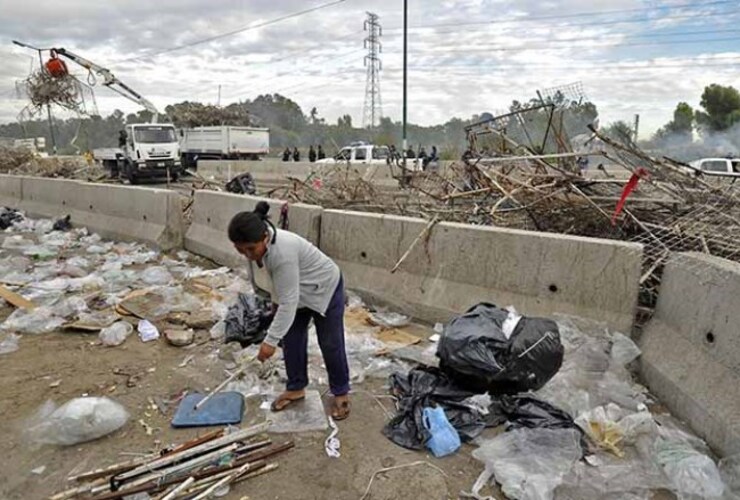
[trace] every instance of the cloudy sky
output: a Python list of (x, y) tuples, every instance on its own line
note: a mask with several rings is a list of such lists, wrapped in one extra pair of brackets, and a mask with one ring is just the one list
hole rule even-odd
[[(346, 113), (361, 124), (366, 74), (363, 64), (366, 10), (378, 14), (383, 28), (381, 87), (383, 114), (396, 120), (401, 118), (402, 88), (402, 0), (154, 0), (0, 0), (0, 123), (14, 121), (27, 102), (18, 98), (15, 87), (39, 63), (35, 53), (12, 45), (13, 38), (44, 48), (62, 46), (112, 70), (118, 78), (161, 107), (184, 100), (216, 103), (220, 84), (222, 105), (264, 93), (279, 92), (297, 101), (307, 113), (314, 105), (329, 122)], [(409, 121), (426, 125), (444, 122), (452, 116), (466, 118), (478, 112), (504, 110), (513, 99), (528, 100), (540, 91), (581, 81), (584, 94), (599, 106), (602, 124), (639, 115), (645, 136), (669, 120), (676, 103), (683, 100), (697, 107), (703, 87), (714, 82), (740, 88), (740, 2), (732, 0), (409, 0)], [(104, 88), (95, 87), (96, 107), (105, 115), (118, 108), (130, 113), (138, 107)], [(291, 14), (324, 5), (328, 6), (293, 18)], [(75, 73), (85, 81), (86, 71), (76, 66)]]

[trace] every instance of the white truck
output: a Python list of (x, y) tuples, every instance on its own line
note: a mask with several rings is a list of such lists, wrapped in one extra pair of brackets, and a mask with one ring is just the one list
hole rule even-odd
[(353, 164), (386, 164), (390, 153), (389, 148), (385, 146), (379, 146), (362, 143), (354, 143), (349, 146), (343, 147), (337, 154), (332, 157), (319, 160), (315, 163), (322, 164), (348, 163)]
[(712, 177), (712, 176), (736, 178), (740, 177), (740, 158), (705, 158), (688, 163), (692, 168), (692, 169), (700, 171), (705, 175)]
[[(119, 136), (119, 148), (106, 148), (93, 151), (93, 157), (99, 162), (110, 169), (112, 176), (126, 179), (133, 184), (138, 183), (141, 178), (166, 177), (175, 181), (181, 172), (180, 152), (174, 124), (158, 123), (159, 111), (150, 101), (115, 77), (111, 71), (64, 48), (50, 48), (51, 60), (45, 65), (49, 73), (53, 78), (63, 78), (69, 75), (66, 64), (58, 58), (63, 56), (85, 68), (90, 72), (88, 82), (94, 81), (95, 75), (103, 79), (101, 84), (143, 107), (152, 113), (152, 124), (128, 124)], [(20, 42), (14, 41), (17, 45), (26, 46)]]
[(143, 178), (167, 178), (172, 181), (176, 181), (183, 171), (180, 156), (180, 147), (178, 142), (174, 125), (170, 124), (132, 124), (125, 127), (125, 133), (119, 139), (119, 143), (124, 143), (120, 148), (102, 148), (93, 150), (93, 158), (110, 171), (112, 176), (124, 178), (132, 184), (136, 184)]
[(197, 159), (235, 159), (258, 160), (269, 153), (269, 128), (264, 128), (241, 126), (206, 126), (194, 128), (182, 129), (179, 132), (180, 147), (182, 163), (185, 168), (197, 168)]

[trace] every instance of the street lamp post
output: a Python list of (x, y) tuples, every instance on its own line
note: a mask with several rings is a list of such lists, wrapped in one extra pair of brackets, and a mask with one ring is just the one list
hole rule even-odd
[(402, 150), (404, 177), (406, 173), (407, 129), (407, 30), (408, 8), (408, 0), (404, 0), (403, 29), (403, 105), (402, 128)]

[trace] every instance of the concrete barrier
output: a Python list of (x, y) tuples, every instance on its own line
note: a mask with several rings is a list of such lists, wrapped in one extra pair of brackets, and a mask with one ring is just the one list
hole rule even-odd
[(22, 177), (18, 176), (4, 175), (0, 175), (0, 206), (5, 206), (15, 208), (19, 206), (22, 198)]
[(417, 245), (396, 274), (389, 271), (426, 226), (426, 222), (418, 219), (326, 209), (321, 218), (321, 249), (340, 264), (350, 288), (427, 321), (445, 321), (480, 301), (492, 302), (502, 306), (514, 305), (520, 312), (532, 315), (549, 315), (557, 312), (605, 321), (611, 328), (630, 334), (637, 301), (642, 252), (642, 245), (604, 240), (440, 222), (434, 227), (428, 240)]
[(643, 377), (648, 386), (675, 415), (684, 420), (723, 457), (740, 451), (740, 264), (699, 253), (674, 254), (664, 269), (659, 297), (654, 315), (644, 330), (639, 343), (642, 350), (641, 369)]
[(31, 215), (53, 218), (69, 214), (74, 225), (86, 227), (102, 236), (129, 241), (143, 241), (157, 246), (165, 250), (182, 246), (184, 228), (180, 196), (176, 193), (168, 190), (106, 185), (58, 179), (23, 177), (21, 181), (22, 185), (22, 196), (19, 207)]
[[(192, 222), (185, 236), (184, 243), (187, 250), (209, 258), (217, 263), (232, 267), (246, 266), (246, 259), (237, 252), (228, 238), (227, 229), (231, 219), (237, 212), (253, 210), (259, 201), (267, 201), (270, 205), (271, 220), (277, 226), (284, 201), (210, 191), (196, 191), (193, 207)], [(323, 209), (317, 206), (301, 204), (289, 204), (288, 209), (288, 229), (304, 237), (319, 247), (321, 216)], [(262, 288), (270, 290), (270, 283), (265, 271), (260, 271), (255, 274), (257, 284)]]

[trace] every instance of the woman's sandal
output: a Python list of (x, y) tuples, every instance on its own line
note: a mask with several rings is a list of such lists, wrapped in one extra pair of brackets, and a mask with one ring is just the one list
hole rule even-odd
[(293, 404), (297, 402), (301, 401), (305, 399), (305, 395), (297, 398), (291, 398), (287, 396), (278, 397), (272, 402), (270, 407), (272, 412), (279, 412), (284, 410), (289, 407)]
[(350, 401), (346, 400), (341, 402), (334, 401), (332, 408), (331, 414), (332, 418), (336, 421), (340, 421), (345, 419), (349, 416), (351, 408)]

